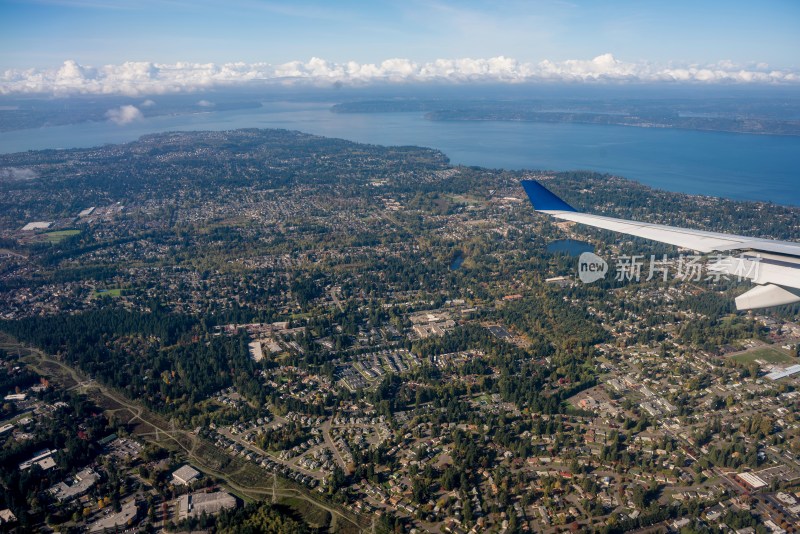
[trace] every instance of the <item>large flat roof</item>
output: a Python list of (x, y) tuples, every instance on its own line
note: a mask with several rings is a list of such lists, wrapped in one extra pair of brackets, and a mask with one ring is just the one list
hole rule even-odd
[(178, 482), (183, 484), (187, 484), (194, 479), (198, 477), (200, 473), (194, 468), (187, 464), (176, 470), (172, 475), (174, 480)]
[(30, 231), (38, 229), (47, 229), (54, 223), (46, 221), (35, 221), (27, 224), (21, 229), (24, 231)]
[(773, 380), (777, 380), (781, 378), (787, 377), (800, 372), (800, 364), (796, 365), (793, 365), (783, 370), (779, 371), (775, 371), (771, 373), (766, 375), (766, 378)]
[(762, 479), (756, 475), (752, 473), (740, 473), (736, 475), (736, 476), (749, 485), (755, 489), (758, 489), (767, 486), (767, 483)]

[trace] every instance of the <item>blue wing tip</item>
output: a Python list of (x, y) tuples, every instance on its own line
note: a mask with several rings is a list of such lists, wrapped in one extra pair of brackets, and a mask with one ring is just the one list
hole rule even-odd
[(533, 180), (522, 180), (521, 183), (536, 211), (578, 211), (547, 189), (537, 181)]

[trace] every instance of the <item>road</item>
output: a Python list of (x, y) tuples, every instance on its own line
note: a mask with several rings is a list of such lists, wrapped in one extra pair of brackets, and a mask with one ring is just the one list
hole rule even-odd
[(343, 312), (345, 311), (344, 307), (339, 298), (337, 294), (339, 288), (334, 287), (333, 289), (332, 287), (329, 293), (333, 301), (338, 308)]
[[(204, 458), (196, 454), (200, 438), (182, 429), (169, 428), (156, 416), (143, 406), (137, 404), (110, 388), (84, 375), (77, 370), (37, 349), (19, 344), (0, 334), (0, 347), (13, 352), (18, 351), (28, 353), (21, 359), (32, 369), (43, 376), (54, 378), (52, 372), (43, 367), (48, 366), (55, 366), (78, 385), (92, 385), (91, 390), (128, 410), (132, 415), (129, 423), (137, 420), (153, 428), (155, 432), (174, 442), (186, 455), (194, 466), (205, 473), (224, 480), (226, 485), (241, 495), (254, 499), (265, 496), (272, 496), (277, 492), (277, 497), (291, 497), (298, 498), (326, 511), (361, 530), (362, 526), (340, 510), (317, 500), (300, 490), (286, 487), (276, 490), (273, 483), (277, 477), (273, 475), (269, 486), (245, 486), (231, 480), (231, 474), (219, 471), (208, 465)], [(190, 447), (185, 446), (186, 442), (191, 443)], [(147, 432), (142, 437), (147, 438)]]
[(330, 434), (330, 430), (332, 422), (332, 418), (325, 421), (321, 427), (323, 433), (323, 437), (326, 444), (333, 452), (336, 459), (342, 469), (347, 473), (349, 472), (348, 466), (344, 459), (341, 455), (338, 449), (335, 445), (333, 440)]
[(274, 455), (274, 454), (264, 450), (254, 444), (244, 440), (238, 436), (223, 428), (216, 430), (219, 434), (241, 445), (250, 451), (269, 458), (274, 462), (283, 465), (288, 468), (310, 476), (320, 481), (321, 476), (320, 472), (311, 471), (296, 464), (289, 460), (283, 460)]

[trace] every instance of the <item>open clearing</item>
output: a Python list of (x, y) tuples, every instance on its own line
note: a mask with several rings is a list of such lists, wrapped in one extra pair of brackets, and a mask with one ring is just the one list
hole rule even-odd
[(68, 237), (80, 234), (80, 230), (72, 229), (74, 230), (62, 230), (45, 233), (41, 235), (52, 244), (56, 244), (62, 241)]
[(773, 348), (761, 348), (755, 350), (731, 356), (732, 360), (742, 363), (748, 363), (760, 360), (770, 363), (790, 363), (796, 360), (784, 352)]
[(115, 298), (121, 296), (122, 289), (118, 288), (109, 289), (97, 290), (93, 292), (93, 297), (110, 297)]

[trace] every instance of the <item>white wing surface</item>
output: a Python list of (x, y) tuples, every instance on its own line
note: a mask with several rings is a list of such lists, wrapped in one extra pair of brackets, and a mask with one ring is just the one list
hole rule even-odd
[[(728, 262), (718, 262), (709, 266), (712, 270), (733, 275), (742, 274), (759, 286), (736, 298), (737, 308), (741, 310), (767, 307), (800, 302), (800, 243), (757, 238), (614, 218), (579, 212), (534, 180), (523, 180), (522, 185), (536, 211), (561, 219), (661, 242), (693, 250), (702, 253), (720, 252), (743, 254), (744, 261)], [(758, 263), (752, 269), (747, 269), (748, 264)]]

